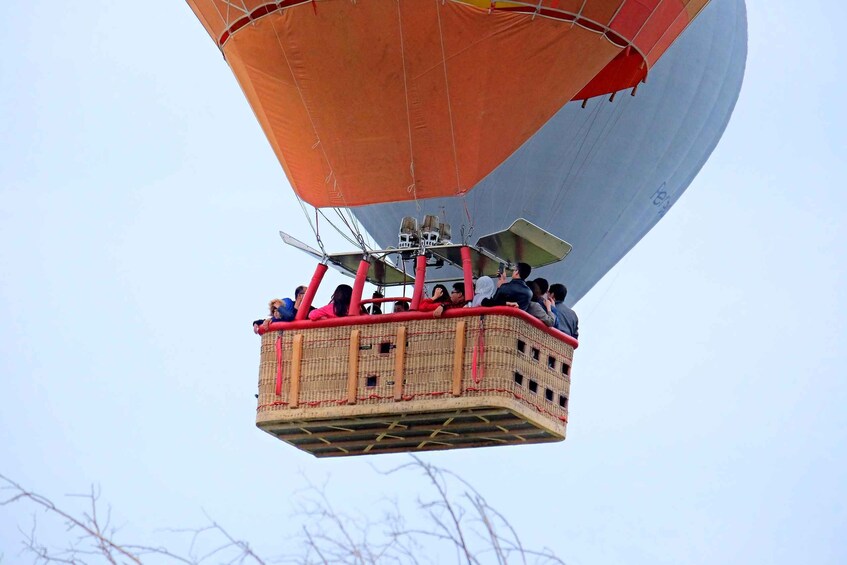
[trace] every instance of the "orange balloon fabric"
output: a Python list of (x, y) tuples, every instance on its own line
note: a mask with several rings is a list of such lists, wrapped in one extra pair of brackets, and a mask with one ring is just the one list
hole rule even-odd
[(476, 0), (341, 0), (264, 2), (259, 0), (188, 0), (189, 5), (221, 48), (298, 196), (315, 206), (351, 206), (461, 194), (469, 190), (528, 139), (569, 100), (633, 87), (708, 0), (545, 0), (541, 2), (495, 2)]

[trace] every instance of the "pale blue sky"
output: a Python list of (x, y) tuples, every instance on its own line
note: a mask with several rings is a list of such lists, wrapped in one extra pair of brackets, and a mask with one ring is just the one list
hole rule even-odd
[[(202, 509), (269, 553), (278, 553), (280, 533), (292, 531), (288, 502), (307, 476), (330, 476), (340, 507), (365, 506), (379, 496), (417, 490), (418, 483), (384, 478), (369, 467), (403, 462), (402, 456), (322, 461), (288, 447), (254, 428), (258, 341), (248, 327), (271, 296), (286, 295), (314, 269), (310, 261), (282, 246), (275, 232), (281, 228), (308, 241), (310, 233), (279, 166), (219, 52), (183, 2), (10, 2), (0, 28), (0, 471), (57, 499), (98, 482), (124, 531), (149, 540), (156, 527), (203, 525)], [(549, 545), (570, 564), (847, 563), (847, 379), (845, 176), (847, 128), (843, 107), (847, 53), (839, 25), (847, 16), (842, 3), (817, 1), (803, 3), (748, 1), (749, 55), (742, 94), (724, 138), (689, 190), (651, 233), (578, 304), (583, 338), (575, 360), (568, 441), (557, 445), (431, 453), (426, 459), (466, 476), (511, 520), (531, 545)], [(0, 553), (16, 563), (15, 525), (27, 516), (0, 509)]]

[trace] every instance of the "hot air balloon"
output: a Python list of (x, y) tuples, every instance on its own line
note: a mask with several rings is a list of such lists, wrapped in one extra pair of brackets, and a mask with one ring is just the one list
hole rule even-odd
[[(387, 0), (263, 1), (187, 0), (228, 61), (299, 198), (318, 207), (351, 207), (385, 249), (363, 248), (355, 253), (326, 254), (283, 234), (285, 241), (321, 259), (294, 323), (272, 323), (262, 334), (257, 426), (279, 438), (319, 457), (559, 441), (565, 438), (574, 339), (544, 325), (521, 310), (507, 307), (449, 309), (439, 320), (423, 312), (374, 316), (358, 316), (365, 280), (381, 286), (414, 282), (413, 306), (420, 302), (428, 270), (443, 268), (448, 280), (463, 279), (470, 295), (473, 278), (522, 261), (552, 270), (573, 248), (559, 236), (557, 219), (514, 208), (485, 207), (509, 192), (501, 180), (519, 163), (529, 167), (549, 156), (561, 158), (563, 105), (636, 88), (652, 73), (653, 65), (708, 2), (704, 0), (544, 0), (537, 2)], [(317, 322), (303, 321), (328, 263), (355, 276), (349, 316)], [(458, 201), (465, 212), (460, 243), (452, 243), (448, 215), (426, 216), (420, 227), (409, 206), (444, 206), (455, 212)], [(560, 170), (547, 168), (548, 200), (568, 202), (570, 184)], [(397, 238), (382, 227), (404, 216), (397, 250), (387, 244)], [(558, 152), (527, 152), (540, 138), (557, 146)], [(578, 179), (587, 167), (576, 168)]]

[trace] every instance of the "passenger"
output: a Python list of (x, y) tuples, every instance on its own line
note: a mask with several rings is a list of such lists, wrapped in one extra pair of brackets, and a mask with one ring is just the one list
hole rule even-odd
[(509, 302), (515, 302), (522, 310), (527, 311), (532, 300), (532, 292), (525, 282), (531, 272), (531, 266), (526, 263), (520, 262), (513, 270), (511, 282), (506, 282), (505, 272), (501, 274), (497, 282), (498, 288), (493, 297), (482, 301), (482, 306), (502, 306)]
[(435, 317), (440, 317), (447, 310), (453, 308), (461, 308), (465, 306), (466, 302), (464, 291), (464, 283), (458, 282), (453, 284), (453, 289), (450, 293), (450, 301), (441, 304), (433, 311)]
[(476, 280), (474, 296), (470, 303), (465, 306), (470, 307), (474, 307), (481, 306), (483, 299), (490, 299), (494, 294), (496, 290), (496, 285), (493, 278), (486, 276), (481, 276)]
[(550, 290), (553, 296), (555, 303), (557, 321), (555, 327), (564, 333), (578, 339), (578, 317), (574, 311), (563, 303), (567, 293), (567, 288), (562, 284), (558, 283), (551, 285)]
[(464, 307), (467, 301), (465, 297), (465, 287), (463, 282), (458, 282), (453, 284), (452, 289), (450, 295), (452, 307)]
[(552, 311), (552, 301), (542, 294), (539, 286), (536, 281), (531, 281), (527, 284), (533, 294), (533, 299), (530, 304), (528, 309), (528, 313), (540, 320), (548, 327), (554, 326), (556, 319)]
[(393, 313), (405, 312), (409, 312), (409, 303), (406, 301), (399, 300), (394, 302), (393, 309)]
[(543, 278), (539, 277), (533, 280), (538, 284), (542, 297), (542, 301), (549, 300), (551, 304), (551, 310), (555, 318), (557, 316), (557, 312), (554, 299), (552, 295), (549, 291), (549, 284), (547, 280)]
[[(381, 303), (375, 303), (377, 302), (371, 304), (369, 311), (365, 313), (368, 313), (374, 315), (382, 314), (382, 307)], [(372, 299), (381, 299), (385, 297), (380, 291), (375, 291), (372, 295)]]
[(450, 303), (450, 297), (446, 287), (442, 284), (437, 284), (433, 289), (432, 298), (428, 298), (422, 299), (418, 307), (418, 311), (433, 311), (443, 304)]
[(539, 287), (540, 292), (542, 296), (547, 295), (549, 288), (549, 284), (547, 280), (541, 277), (538, 277), (533, 280)]
[(295, 297), (293, 301), (287, 298), (282, 300), (282, 306), (278, 308), (282, 321), (294, 321), (301, 304), (306, 291), (308, 287), (300, 285), (296, 288), (294, 295)]
[(258, 333), (260, 327), (264, 327), (267, 328), (270, 323), (277, 321), (282, 321), (282, 316), (278, 310), (285, 304), (283, 300), (275, 298), (268, 302), (269, 313), (269, 317), (265, 319), (255, 320), (253, 324), (254, 333)]
[(309, 313), (309, 319), (313, 321), (330, 318), (343, 317), (348, 315), (348, 311), (352, 296), (352, 287), (345, 284), (340, 284), (336, 289), (332, 296), (330, 303), (323, 307), (314, 310)]

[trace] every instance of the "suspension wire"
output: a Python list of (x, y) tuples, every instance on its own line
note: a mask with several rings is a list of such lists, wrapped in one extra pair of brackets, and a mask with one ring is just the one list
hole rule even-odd
[(352, 238), (343, 230), (333, 223), (331, 219), (327, 217), (323, 210), (313, 206), (315, 218), (313, 223), (311, 216), (306, 207), (306, 204), (295, 191), (295, 196), (300, 207), (309, 225), (313, 232), (316, 241), (319, 246), (324, 258), (328, 256), (320, 234), (319, 217), (321, 217), (340, 235), (351, 244), (357, 246), (361, 245), (358, 241)]
[[(606, 139), (620, 119), (623, 114), (624, 105), (629, 103), (624, 101), (618, 102), (617, 106), (609, 114), (602, 126), (598, 135), (590, 144), (578, 165), (577, 164), (590, 135), (595, 128), (596, 123), (601, 113), (602, 100), (598, 100), (598, 104), (592, 110), (592, 115), (587, 128), (572, 161), (567, 174), (560, 187), (564, 188), (570, 180), (581, 174), (594, 159), (601, 143)], [(561, 190), (554, 202), (554, 207), (560, 204), (567, 190)], [(617, 90), (609, 99), (609, 103), (614, 100)], [(617, 70), (616, 78), (620, 78), (621, 70)]]
[(402, 295), (405, 299), (406, 295), (406, 289), (407, 285), (406, 281), (407, 279), (406, 262), (403, 258), (402, 253), (397, 256), (399, 256), (399, 261), (402, 265), (403, 279), (403, 286)]
[(463, 194), (461, 196), (465, 214), (468, 221), (468, 229), (466, 234), (465, 231), (464, 222), (461, 230), (462, 244), (468, 244), (474, 230), (474, 221), (467, 204), (467, 194)]
[(231, 24), (229, 20), (229, 5), (227, 4), (226, 12), (226, 16), (221, 12), (219, 7), (217, 3), (213, 2), (212, 5), (224, 24), (225, 28), (229, 28)]
[(457, 151), (453, 116), (449, 90), (449, 85), (446, 54), (444, 43), (441, 15), (439, 4), (439, 0), (435, 0), (436, 10), (438, 18), (438, 25), (440, 42), (445, 84), (445, 93), (447, 100), (448, 116), (449, 116), (452, 145), (457, 185), (456, 189), (458, 194), (462, 192)]
[(351, 208), (346, 208), (347, 213), (348, 213), (353, 224), (357, 231), (363, 238), (368, 249), (372, 249), (376, 247), (370, 235), (367, 231), (363, 229), (359, 221), (353, 212)]
[(560, 188), (551, 208), (554, 209), (560, 205), (563, 197), (566, 192), (565, 188), (568, 184), (574, 172), (576, 161), (579, 156), (600, 113), (600, 102), (591, 111), (591, 115), (589, 121), (580, 127), (578, 134), (581, 138), (570, 164), (564, 179), (560, 184)]
[(408, 75), (406, 66), (405, 49), (403, 30), (402, 15), (400, 5), (400, 0), (396, 0), (398, 19), (398, 25), (403, 73), (405, 104), (409, 146), (410, 163), (409, 167), (410, 173), (411, 183), (406, 189), (409, 194), (411, 194), (414, 200), (417, 212), (420, 213), (421, 209), (418, 199), (416, 189), (414, 153), (410, 109), (408, 87)]
[(327, 217), (323, 210), (316, 208), (316, 212), (320, 214), (332, 228), (336, 230), (343, 238), (353, 245), (358, 245), (357, 241), (353, 239), (346, 233), (333, 223), (331, 219)]
[(623, 114), (624, 105), (628, 104), (628, 98), (618, 103), (617, 107), (609, 116), (601, 128), (600, 133), (597, 137), (591, 144), (582, 161), (577, 167), (575, 175), (579, 174), (592, 163), (599, 150), (598, 148), (601, 144), (610, 134), (619, 121)]
[(316, 241), (319, 246), (323, 256), (322, 260), (326, 260), (327, 254), (324, 245), (320, 236), (317, 209), (315, 207), (315, 222), (313, 223), (304, 202), (295, 191), (295, 196), (300, 207), (315, 236)]
[(314, 119), (307, 103), (300, 83), (296, 78), (296, 74), (286, 51), (282, 40), (276, 27), (272, 23), (272, 27), (279, 47), (282, 53), (298, 93), (301, 102), (306, 110), (316, 141), (312, 148), (319, 148), (321, 152), (323, 159), (329, 170), (329, 172), (325, 180), (325, 184), (329, 184), (332, 179), (332, 190), (329, 196), (337, 198), (340, 197), (346, 207), (347, 203), (346, 198), (341, 188), (338, 185), (338, 181), (326, 150), (317, 129)]
[(351, 225), (354, 232), (357, 238), (364, 241), (365, 234), (360, 225), (357, 219), (353, 213), (351, 208), (343, 208), (341, 212), (346, 212)]
[[(367, 255), (369, 251), (368, 247), (365, 243), (364, 238), (356, 226), (355, 221), (351, 222), (344, 215), (343, 211), (346, 210), (349, 212), (349, 208), (341, 208), (335, 207), (333, 209), (347, 228), (353, 235), (355, 239), (354, 245), (358, 245), (362, 249), (363, 253)], [(352, 220), (352, 213), (349, 214)]]

